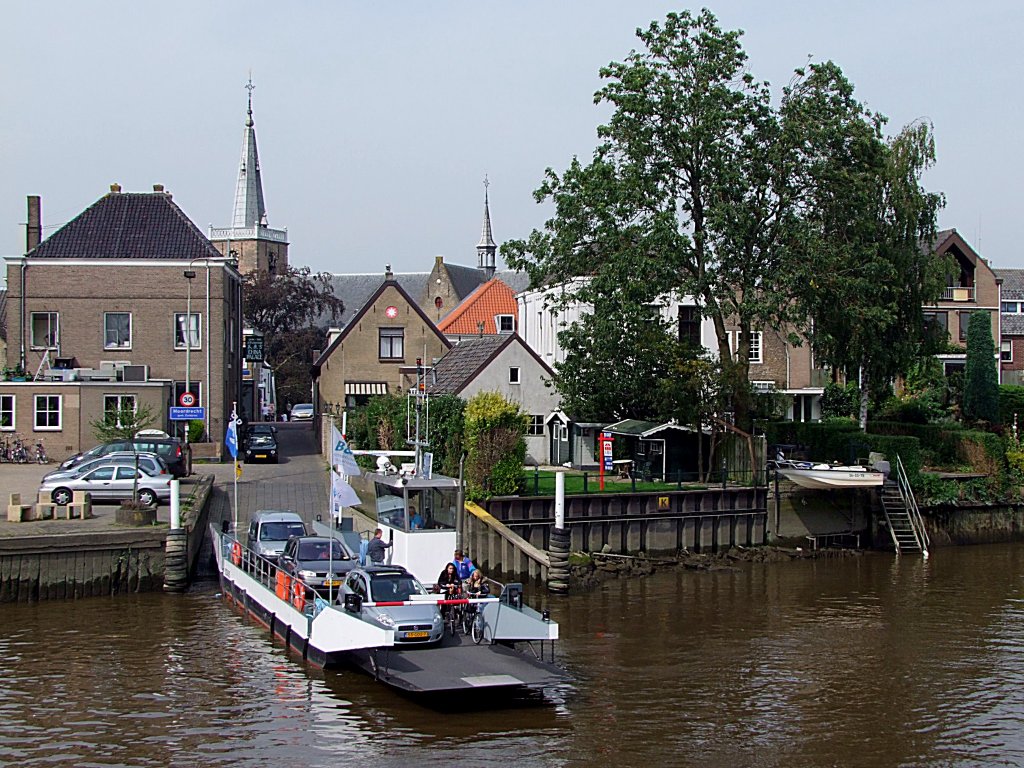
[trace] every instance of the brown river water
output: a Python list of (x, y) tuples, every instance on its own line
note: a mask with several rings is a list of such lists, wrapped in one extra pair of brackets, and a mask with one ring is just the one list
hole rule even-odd
[(646, 579), (612, 581), (586, 594), (536, 597), (562, 626), (558, 658), (576, 676), (573, 685), (552, 693), (541, 706), (464, 711), (455, 702), (428, 707), (400, 696), (358, 672), (308, 668), (221, 601), (214, 584), (200, 585), (184, 596), (156, 594), (0, 607), (0, 764), (22, 766), (435, 766), (773, 766), (1024, 765), (1024, 544), (937, 550), (930, 560), (876, 553), (846, 559), (755, 564), (714, 572), (664, 570)]

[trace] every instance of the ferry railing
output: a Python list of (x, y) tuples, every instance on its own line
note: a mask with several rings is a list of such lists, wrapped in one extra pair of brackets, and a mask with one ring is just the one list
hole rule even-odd
[(930, 539), (900, 456), (897, 454), (896, 458), (897, 470), (897, 482), (899, 490), (909, 517), (914, 535), (923, 556), (927, 558), (929, 554), (928, 549)]

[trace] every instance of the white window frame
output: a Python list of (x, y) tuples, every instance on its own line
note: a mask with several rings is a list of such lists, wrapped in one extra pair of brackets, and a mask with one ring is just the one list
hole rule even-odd
[[(104, 340), (104, 349), (110, 350), (125, 349), (132, 349), (132, 312), (118, 311), (104, 313), (104, 324), (103, 328)], [(128, 330), (127, 341), (119, 344), (110, 342), (110, 329), (108, 325), (108, 318), (116, 315), (128, 317)]]
[(509, 384), (516, 385), (521, 384), (521, 368), (518, 366), (509, 366)]
[[(53, 311), (39, 311), (30, 313), (30, 345), (31, 349), (59, 349), (60, 337), (60, 325), (59, 312)], [(46, 344), (38, 344), (36, 338), (36, 317), (48, 316), (52, 319), (47, 323), (48, 331)]]
[(103, 399), (103, 406), (104, 420), (111, 411), (108, 407), (108, 402), (112, 400), (116, 402), (116, 407), (113, 411), (117, 416), (115, 426), (119, 428), (123, 426), (120, 422), (119, 418), (121, 413), (124, 408), (122, 402), (127, 400), (131, 401), (133, 412), (137, 413), (138, 405), (138, 400), (135, 394), (104, 394)]
[[(2, 394), (0, 397), (0, 430), (5, 431), (15, 431), (16, 427), (16, 396), (13, 394)], [(10, 419), (10, 425), (3, 425), (4, 416), (9, 415)]]
[(1021, 306), (1022, 302), (1014, 301), (1003, 301), (1001, 304), (1001, 310), (1002, 314), (1021, 314)]
[[(748, 352), (748, 362), (751, 364), (763, 364), (763, 332), (759, 331), (750, 331), (750, 346)], [(734, 358), (738, 351), (741, 334), (741, 331), (729, 331), (728, 334), (730, 349)]]
[[(33, 396), (33, 431), (62, 431), (62, 420), (63, 396), (51, 394), (37, 394)], [(41, 399), (49, 400), (56, 399), (56, 425), (40, 425), (40, 415), (49, 414), (54, 412), (48, 407), (50, 403), (46, 403), (47, 407), (42, 410), (39, 408)]]
[(183, 327), (185, 318), (190, 313), (184, 312), (175, 312), (173, 320), (173, 328), (174, 350), (194, 350), (202, 348), (202, 315), (198, 312), (192, 312), (190, 316), (194, 323), (190, 321), (190, 332), (189, 345), (187, 346)]
[(1001, 340), (1000, 357), (1000, 361), (1011, 363), (1013, 362), (1013, 349), (1012, 340)]
[[(495, 325), (497, 333), (502, 334), (515, 333), (515, 316), (510, 314), (500, 314), (495, 316)], [(502, 327), (506, 322), (508, 327)]]
[[(378, 360), (404, 360), (404, 351), (405, 327), (380, 327), (378, 330)], [(389, 339), (389, 354), (385, 355), (384, 344), (384, 339)], [(395, 341), (397, 338), (399, 345), (398, 354), (395, 354)]]

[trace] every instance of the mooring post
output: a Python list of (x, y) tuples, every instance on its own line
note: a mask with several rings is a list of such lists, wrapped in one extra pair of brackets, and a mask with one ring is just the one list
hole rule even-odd
[(568, 558), (570, 542), (570, 533), (565, 527), (565, 472), (559, 470), (555, 475), (555, 515), (554, 524), (549, 537), (549, 562), (547, 584), (550, 591), (563, 593), (568, 591), (569, 585), (569, 567)]

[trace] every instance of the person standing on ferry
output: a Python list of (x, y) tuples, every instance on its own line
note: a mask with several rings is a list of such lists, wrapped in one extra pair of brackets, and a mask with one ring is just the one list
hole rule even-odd
[(469, 578), (470, 574), (477, 569), (469, 558), (464, 556), (462, 549), (456, 549), (454, 553), (454, 558), (452, 562), (460, 579), (464, 580)]

